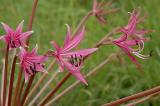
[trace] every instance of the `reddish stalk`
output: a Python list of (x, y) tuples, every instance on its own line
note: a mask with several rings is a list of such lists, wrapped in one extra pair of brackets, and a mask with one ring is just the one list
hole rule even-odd
[(22, 101), (20, 102), (20, 106), (23, 106), (29, 91), (31, 87), (32, 83), (34, 79), (35, 74), (34, 76), (33, 74), (30, 78), (30, 79), (26, 88), (24, 94), (22, 98)]
[(3, 81), (4, 77), (3, 79), (4, 74), (5, 70), (4, 72), (5, 68), (5, 61), (6, 60), (2, 59), (3, 66), (2, 73), (2, 78), (1, 82), (2, 80), (1, 85), (2, 83), (1, 88), (1, 97), (0, 102), (0, 106), (2, 105), (2, 98), (3, 94), (2, 96), (3, 88)]
[(3, 72), (4, 70), (3, 74), (2, 78), (3, 76), (2, 82), (2, 86), (1, 99), (1, 105), (4, 106), (5, 106), (6, 100), (6, 96), (7, 82), (7, 77), (8, 65), (8, 61), (9, 49), (9, 45), (7, 45), (5, 53), (5, 60), (4, 64), (4, 68)]
[(126, 102), (137, 99), (147, 96), (151, 95), (155, 93), (160, 92), (160, 86), (156, 86), (158, 87), (155, 87), (151, 89), (138, 93), (127, 97), (125, 97), (121, 99), (114, 101), (113, 102), (102, 105), (103, 106), (118, 106)]
[(9, 89), (8, 94), (8, 106), (11, 106), (12, 96), (12, 90), (13, 88), (14, 76), (15, 69), (17, 57), (16, 54), (13, 59), (13, 61), (11, 70), (10, 79), (9, 87), (8, 91)]
[(71, 75), (71, 73), (69, 73), (66, 75), (65, 76), (56, 86), (50, 93), (49, 92), (47, 96), (45, 96), (45, 97), (39, 104), (39, 106), (44, 106), (49, 100), (59, 89), (59, 88), (63, 87), (62, 86), (67, 80)]
[(136, 106), (136, 105), (144, 103), (144, 102), (149, 100), (154, 97), (159, 95), (160, 93), (160, 92), (157, 92), (153, 94), (143, 98), (139, 100), (137, 100), (126, 105), (124, 106)]
[[(29, 24), (28, 24), (28, 30), (32, 30), (33, 22), (34, 20), (36, 9), (37, 8), (38, 0), (34, 0), (33, 7), (32, 7), (32, 12), (29, 20)], [(17, 101), (17, 94), (18, 94), (18, 91), (20, 86), (19, 86), (22, 78), (22, 69), (20, 71), (18, 75), (18, 80), (16, 84), (16, 88), (15, 88), (15, 94), (14, 94), (14, 105), (13, 106), (16, 106), (16, 101)], [(29, 40), (27, 41), (27, 46), (29, 44)], [(23, 91), (23, 86), (24, 84), (22, 84), (21, 88), (22, 88)], [(20, 97), (21, 95), (18, 96)], [(27, 49), (27, 48), (26, 48)], [(21, 93), (20, 93), (21, 94)]]
[(25, 80), (23, 80), (20, 86), (19, 92), (18, 92), (16, 101), (16, 105), (15, 106), (19, 105), (20, 104), (20, 100), (23, 88), (24, 84), (25, 84)]
[[(33, 99), (29, 102), (28, 106), (33, 106), (34, 104), (37, 100), (43, 93), (48, 87), (49, 85), (50, 87), (50, 85), (56, 77), (57, 76), (59, 72), (57, 70), (51, 77), (48, 81), (47, 79), (47, 82), (40, 90), (37, 95), (35, 95)], [(27, 100), (25, 103), (26, 106), (27, 102)]]
[(85, 23), (90, 17), (91, 15), (92, 17), (92, 11), (91, 11), (86, 14), (88, 15), (85, 15), (78, 25), (74, 33), (73, 32), (73, 36), (77, 34), (80, 29), (82, 28)]
[[(34, 0), (34, 2), (32, 8), (31, 16), (30, 17), (28, 26), (28, 30), (32, 30), (33, 23), (36, 11), (36, 9), (38, 4), (38, 0)], [(26, 89), (27, 90), (29, 91), (30, 88), (33, 81), (34, 77), (32, 79), (32, 76), (29, 80), (30, 84), (29, 82)], [(21, 103), (23, 104), (21, 105), (23, 105), (25, 101), (27, 95), (28, 94), (24, 94), (25, 98), (24, 96)], [(27, 41), (27, 45), (29, 45), (29, 38)], [(21, 89), (22, 87), (22, 92), (23, 90), (23, 85), (24, 85), (23, 83)], [(21, 96), (21, 92), (19, 96), (20, 98)], [(24, 92), (26, 93), (26, 91)], [(26, 47), (26, 49), (27, 49), (27, 48)], [(27, 93), (28, 93), (28, 92), (27, 91)]]
[(16, 106), (16, 102), (19, 89), (20, 86), (19, 86), (21, 82), (22, 76), (22, 69), (20, 69), (18, 74), (18, 78), (14, 92), (13, 101), (13, 106)]

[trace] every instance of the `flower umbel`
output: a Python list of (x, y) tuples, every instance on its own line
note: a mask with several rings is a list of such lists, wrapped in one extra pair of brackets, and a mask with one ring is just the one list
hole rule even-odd
[(114, 8), (116, 9), (106, 10), (103, 8), (109, 6), (112, 4), (112, 0), (108, 2), (98, 2), (97, 0), (93, 0), (92, 14), (95, 16), (96, 16), (97, 19), (100, 23), (105, 24), (106, 22), (105, 18), (104, 17), (104, 16), (117, 11), (119, 9)]
[(37, 51), (38, 47), (37, 46), (30, 52), (26, 51), (25, 49), (21, 47), (20, 50), (19, 56), (20, 60), (20, 64), (24, 72), (25, 78), (25, 82), (28, 80), (29, 76), (30, 76), (36, 73), (37, 72), (42, 72), (46, 73), (48, 72), (44, 69), (44, 65), (42, 63), (47, 60), (47, 57), (41, 55), (37, 55)]
[(32, 31), (22, 32), (23, 25), (24, 21), (22, 21), (17, 27), (15, 31), (6, 24), (4, 23), (2, 23), (2, 25), (6, 33), (6, 34), (0, 37), (0, 41), (1, 40), (5, 41), (7, 45), (9, 45), (10, 48), (26, 47), (27, 47), (26, 42), (27, 38), (34, 32)]
[[(117, 39), (113, 40), (113, 43), (121, 48), (129, 57), (139, 68), (140, 66), (138, 62), (132, 54), (133, 54), (138, 57), (142, 59), (146, 59), (151, 56), (149, 55), (142, 55), (141, 52), (143, 51), (144, 47), (144, 42), (149, 40), (145, 38), (144, 35), (148, 33), (149, 32), (151, 31), (145, 30), (138, 30), (137, 27), (137, 23), (139, 23), (138, 21), (139, 11), (138, 13), (135, 9), (131, 14), (131, 17), (130, 17), (128, 25), (121, 29), (119, 30), (123, 33), (121, 37)], [(137, 46), (138, 46), (138, 49), (135, 49), (132, 47)]]
[(68, 31), (67, 29), (67, 34), (65, 40), (63, 48), (60, 47), (57, 43), (53, 41), (51, 42), (53, 46), (56, 50), (54, 51), (50, 51), (51, 55), (54, 56), (59, 64), (59, 68), (62, 73), (65, 67), (66, 68), (67, 68), (69, 72), (73, 75), (79, 80), (85, 84), (87, 85), (87, 83), (83, 76), (80, 72), (81, 67), (83, 63), (83, 59), (87, 56), (91, 54), (97, 50), (97, 48), (86, 49), (74, 51), (70, 51), (74, 48), (77, 47), (80, 42), (82, 41), (84, 33), (84, 27), (81, 32), (73, 37), (71, 35), (71, 30), (69, 26), (67, 24)]

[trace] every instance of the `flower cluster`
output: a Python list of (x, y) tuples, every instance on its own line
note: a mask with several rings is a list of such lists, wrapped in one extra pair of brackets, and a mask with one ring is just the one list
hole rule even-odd
[(47, 55), (49, 55), (51, 53), (53, 57), (55, 57), (58, 63), (60, 68), (59, 68), (62, 73), (65, 67), (69, 70), (69, 72), (72, 74), (78, 79), (87, 85), (87, 83), (83, 76), (80, 72), (80, 69), (83, 63), (83, 59), (87, 56), (91, 54), (97, 50), (97, 48), (93, 48), (89, 49), (79, 50), (71, 52), (71, 50), (77, 46), (82, 40), (84, 35), (84, 27), (81, 32), (73, 37), (71, 35), (71, 30), (69, 26), (67, 25), (68, 30), (67, 33), (63, 48), (60, 47), (57, 43), (53, 41), (51, 42), (53, 46), (56, 50), (55, 51), (51, 51), (47, 52), (50, 53), (46, 55), (37, 55), (37, 51), (38, 47), (37, 45), (31, 52), (29, 52), (24, 48), (27, 47), (28, 47), (26, 43), (28, 38), (34, 32), (32, 31), (22, 32), (22, 29), (24, 21), (22, 21), (18, 26), (15, 31), (12, 29), (6, 24), (2, 23), (3, 27), (6, 32), (6, 34), (0, 37), (0, 40), (2, 40), (6, 42), (6, 45), (9, 45), (9, 48), (12, 49), (16, 48), (20, 48), (19, 56), (21, 68), (23, 69), (25, 78), (25, 81), (27, 81), (29, 77), (37, 72), (42, 72), (47, 73), (45, 69), (44, 68), (43, 61), (44, 63), (47, 59)]
[[(131, 15), (128, 23), (127, 26), (124, 27), (120, 29), (120, 32), (122, 32), (122, 36), (121, 34), (120, 38), (113, 40), (113, 43), (122, 49), (136, 65), (140, 68), (140, 64), (138, 62), (132, 55), (133, 54), (142, 59), (146, 59), (151, 56), (149, 55), (142, 55), (141, 52), (143, 51), (144, 47), (144, 42), (148, 41), (148, 39), (143, 36), (151, 31), (147, 30), (141, 29), (137, 29), (137, 25), (139, 22), (139, 18), (140, 12), (136, 10), (132, 10), (134, 11), (132, 13), (128, 13)], [(138, 49), (135, 49), (132, 47), (137, 46), (138, 46)]]
[[(74, 76), (79, 80), (85, 84), (87, 85), (87, 82), (84, 77), (81, 73), (80, 71), (83, 64), (84, 59), (96, 51), (97, 51), (98, 48), (92, 48), (79, 50), (71, 51), (75, 48), (76, 48), (83, 39), (85, 30), (85, 28), (82, 28), (79, 32), (79, 33), (73, 36), (72, 35), (71, 29), (69, 25), (67, 25), (67, 32), (63, 47), (61, 47), (54, 41), (51, 42), (52, 46), (56, 49), (53, 51), (54, 50), (50, 50), (44, 55), (37, 55), (37, 46), (30, 52), (26, 51), (26, 47), (28, 47), (27, 42), (26, 44), (28, 38), (30, 37), (33, 32), (33, 31), (22, 32), (23, 25), (24, 21), (22, 21), (18, 26), (15, 31), (6, 24), (2, 22), (2, 25), (6, 33), (6, 34), (0, 37), (0, 40), (3, 40), (9, 47), (9, 49), (20, 48), (20, 50), (19, 55), (21, 68), (23, 69), (25, 78), (25, 81), (27, 81), (29, 77), (37, 72), (42, 72), (47, 73), (44, 68), (43, 61), (44, 63), (47, 59), (47, 58), (51, 56), (55, 58), (59, 66), (59, 71), (63, 72), (65, 68)], [(140, 67), (140, 65), (132, 54), (133, 54), (142, 59), (146, 59), (151, 55), (142, 55), (141, 52), (144, 48), (144, 42), (148, 41), (148, 39), (144, 37), (144, 35), (151, 31), (141, 29), (137, 29), (137, 24), (140, 22), (139, 19), (140, 12), (136, 10), (133, 10), (133, 12), (128, 14), (130, 14), (130, 18), (128, 24), (124, 27), (120, 28), (119, 30), (122, 34), (120, 38), (112, 40), (113, 44), (114, 44), (121, 48), (137, 66)], [(102, 3), (98, 3), (97, 0), (94, 0), (93, 11), (94, 15), (98, 18), (100, 22), (104, 22), (104, 18), (102, 16), (103, 13), (105, 13), (102, 9), (103, 4)], [(134, 46), (138, 46), (138, 49), (131, 48)]]

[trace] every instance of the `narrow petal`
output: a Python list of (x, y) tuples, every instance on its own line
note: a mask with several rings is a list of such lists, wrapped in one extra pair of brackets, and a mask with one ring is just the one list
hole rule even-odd
[(22, 33), (20, 37), (20, 38), (22, 41), (26, 41), (26, 38), (27, 40), (30, 35), (31, 37), (31, 33), (32, 35), (34, 31), (28, 31), (23, 33)]
[(30, 38), (28, 37), (32, 35), (31, 34), (35, 31), (28, 31), (23, 33), (19, 36), (21, 37), (19, 38), (21, 42), (21, 46), (24, 47), (28, 47), (27, 43), (26, 45), (27, 39)]
[(36, 71), (45, 73), (49, 73), (40, 65), (36, 65)]
[(38, 50), (38, 45), (36, 44), (35, 48), (32, 49), (31, 54), (36, 55)]
[(127, 34), (123, 34), (120, 38), (114, 40), (113, 42), (117, 42), (117, 43), (125, 41), (127, 38), (128, 37)]
[(79, 67), (77, 68), (73, 66), (68, 62), (67, 61), (63, 61), (65, 65), (69, 72), (79, 80), (85, 84), (88, 85), (87, 81), (85, 80), (83, 76), (80, 72)]
[[(82, 74), (81, 74), (79, 70), (68, 70), (71, 74), (72, 72), (72, 76), (73, 75), (79, 80), (86, 85), (88, 85), (87, 81), (85, 79)], [(78, 72), (75, 72), (76, 71)]]
[(68, 45), (64, 47), (63, 52), (66, 52), (72, 49), (78, 45), (81, 41), (83, 39), (84, 33), (85, 28), (83, 28), (81, 32), (77, 35), (75, 35), (75, 37), (70, 41)]
[(82, 57), (80, 56), (84, 57), (88, 55), (93, 53), (94, 52), (98, 50), (98, 48), (93, 48), (89, 49), (85, 49), (76, 51), (63, 54), (61, 54), (61, 56), (68, 57), (75, 56), (76, 55), (78, 57)]
[(143, 42), (142, 41), (141, 39), (138, 39), (134, 40), (129, 40), (122, 42), (128, 46), (134, 46), (139, 44)]
[(69, 44), (69, 42), (71, 39), (71, 29), (69, 25), (67, 24), (66, 23), (67, 29), (67, 34), (65, 40), (64, 47)]
[(121, 47), (122, 50), (126, 53), (133, 63), (135, 63), (135, 64), (139, 70), (140, 68), (141, 70), (141, 66), (138, 62), (134, 56), (131, 56), (133, 55), (129, 52), (131, 51), (128, 51), (128, 49)]
[(51, 41), (52, 46), (58, 51), (60, 50), (60, 46), (54, 41)]
[(22, 33), (23, 26), (24, 20), (22, 20), (22, 21), (18, 26), (16, 29), (16, 33)]
[(26, 50), (22, 47), (20, 47), (20, 51), (19, 54), (20, 58), (24, 58), (22, 57), (26, 54)]
[(3, 23), (2, 24), (2, 25), (7, 34), (10, 33), (15, 32), (11, 29), (13, 28), (10, 28), (7, 24)]

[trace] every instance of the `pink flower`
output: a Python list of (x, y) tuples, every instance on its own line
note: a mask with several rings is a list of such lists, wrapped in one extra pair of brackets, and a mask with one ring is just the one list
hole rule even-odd
[(97, 0), (93, 0), (92, 14), (95, 16), (96, 16), (97, 19), (100, 23), (105, 24), (106, 22), (105, 18), (103, 17), (106, 15), (117, 11), (119, 9), (112, 9), (108, 11), (104, 9), (105, 5), (106, 7), (111, 5), (112, 3), (112, 1), (106, 2), (98, 2)]
[(27, 46), (26, 43), (27, 38), (34, 32), (32, 31), (22, 32), (22, 29), (24, 21), (22, 21), (18, 26), (15, 31), (7, 25), (3, 23), (2, 24), (3, 27), (6, 33), (6, 34), (0, 37), (0, 41), (1, 40), (5, 41), (8, 46), (9, 44), (10, 49), (11, 48), (26, 47)]
[(139, 12), (136, 8), (135, 11), (134, 9), (132, 13), (129, 12), (130, 16), (131, 15), (128, 23), (125, 27), (120, 29), (120, 31), (128, 35), (129, 36), (133, 37), (133, 38), (137, 37), (143, 39), (147, 39), (143, 37), (145, 36), (144, 35), (150, 32), (151, 32), (151, 30), (137, 29), (137, 24), (141, 22), (142, 20), (139, 18), (140, 14), (140, 10)]
[(25, 82), (28, 80), (29, 76), (30, 76), (36, 73), (37, 72), (42, 72), (47, 73), (44, 68), (44, 65), (42, 64), (45, 60), (46, 62), (47, 57), (43, 56), (41, 56), (37, 55), (37, 51), (38, 47), (37, 45), (31, 52), (26, 51), (24, 48), (20, 47), (20, 51), (19, 56), (20, 60), (20, 64), (24, 72), (25, 78)]
[[(134, 55), (142, 59), (146, 59), (151, 55), (142, 55), (141, 52), (143, 51), (144, 47), (144, 42), (148, 40), (145, 37), (144, 39), (144, 34), (148, 33), (150, 31), (144, 30), (138, 30), (137, 27), (139, 12), (138, 13), (135, 9), (131, 14), (131, 17), (130, 17), (128, 25), (121, 29), (119, 30), (123, 33), (121, 37), (117, 39), (113, 40), (113, 43), (121, 48), (129, 57), (140, 69), (140, 65), (133, 55)], [(138, 46), (138, 49), (133, 49), (134, 46)], [(130, 36), (130, 40), (129, 38)]]
[(69, 26), (67, 25), (68, 30), (67, 33), (64, 44), (63, 48), (60, 47), (57, 43), (53, 41), (51, 42), (53, 46), (56, 50), (55, 51), (51, 51), (51, 53), (56, 59), (59, 64), (59, 68), (62, 73), (65, 67), (66, 68), (67, 68), (69, 72), (73, 75), (79, 80), (85, 84), (87, 84), (87, 83), (83, 76), (80, 72), (81, 67), (83, 63), (83, 59), (87, 56), (91, 54), (97, 50), (97, 48), (86, 49), (74, 51), (70, 51), (74, 48), (77, 47), (77, 46), (81, 41), (83, 39), (84, 31), (84, 27), (83, 30), (81, 32), (73, 37), (71, 37), (71, 30)]

